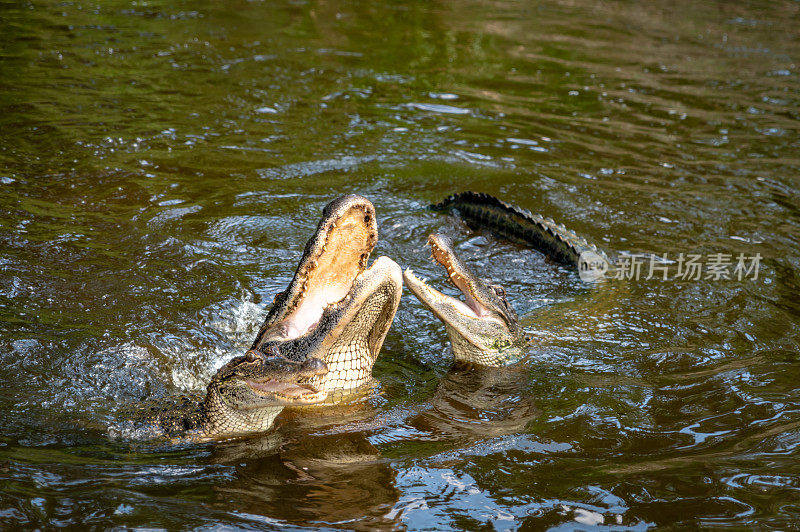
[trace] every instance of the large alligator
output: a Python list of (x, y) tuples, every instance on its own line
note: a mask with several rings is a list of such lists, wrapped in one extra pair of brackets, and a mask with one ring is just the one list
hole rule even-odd
[[(405, 282), (413, 294), (440, 319), (444, 322), (456, 360), (487, 366), (503, 366), (520, 359), (525, 351), (526, 339), (516, 314), (507, 301), (504, 289), (476, 276), (456, 254), (450, 239), (443, 235), (433, 234), (428, 239), (434, 260), (446, 269), (449, 281), (465, 295), (465, 302), (445, 295), (434, 289), (408, 269), (403, 274)], [(602, 251), (551, 219), (530, 213), (487, 194), (465, 192), (451, 196), (430, 208), (441, 211), (456, 211), (473, 228), (486, 228), (506, 239), (533, 247), (556, 261), (580, 268), (587, 254), (608, 265), (608, 260)]]
[(348, 194), (327, 204), (313, 237), (309, 240), (294, 276), (286, 290), (276, 295), (271, 308), (250, 350), (243, 356), (234, 358), (216, 374), (209, 385), (205, 401), (152, 412), (147, 416), (151, 426), (167, 434), (186, 432), (208, 436), (267, 430), (284, 406), (318, 403), (333, 395), (358, 388), (371, 380), (371, 371), (396, 312), (402, 291), (402, 272), (398, 265), (386, 257), (380, 257), (367, 269), (367, 263), (378, 237), (374, 206), (366, 198)]

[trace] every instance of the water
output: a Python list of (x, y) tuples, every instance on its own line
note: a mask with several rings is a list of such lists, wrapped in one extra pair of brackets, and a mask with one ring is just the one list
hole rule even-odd
[[(798, 264), (800, 260), (798, 6), (797, 2), (540, 2), (256, 2), (68, 1), (0, 2), (0, 391), (0, 523), (9, 528), (52, 526), (290, 529), (306, 528), (533, 529), (692, 527), (792, 527), (800, 515), (800, 437)], [(381, 238), (377, 250), (443, 286), (444, 273), (429, 262), (423, 244), (429, 231), (447, 232), (474, 268), (504, 285), (535, 345), (528, 362), (505, 370), (452, 369), (444, 329), (407, 291), (373, 373), (381, 384), (366, 401), (311, 413), (285, 413), (276, 431), (261, 436), (206, 443), (147, 442), (111, 437), (126, 408), (183, 394), (200, 394), (215, 369), (249, 345), (274, 293), (286, 286), (324, 205), (343, 193), (362, 193), (377, 205)], [(758, 279), (616, 282), (595, 290), (533, 252), (468, 230), (460, 221), (424, 209), (454, 191), (481, 190), (553, 217), (617, 256), (623, 253), (761, 255)]]

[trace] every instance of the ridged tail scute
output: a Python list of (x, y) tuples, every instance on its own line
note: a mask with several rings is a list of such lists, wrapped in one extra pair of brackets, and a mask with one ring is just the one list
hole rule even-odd
[(487, 194), (468, 191), (451, 195), (439, 203), (431, 205), (431, 209), (445, 212), (456, 211), (471, 227), (488, 229), (507, 240), (529, 246), (543, 253), (551, 259), (563, 264), (579, 268), (579, 260), (582, 253), (590, 251), (608, 261), (606, 254), (601, 250), (561, 224), (556, 224), (553, 220), (520, 208)]

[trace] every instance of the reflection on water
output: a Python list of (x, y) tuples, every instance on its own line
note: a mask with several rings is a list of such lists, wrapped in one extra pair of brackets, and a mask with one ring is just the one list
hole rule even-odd
[[(454, 368), (443, 376), (433, 395), (426, 400), (427, 408), (418, 415), (408, 419), (404, 422), (418, 431), (417, 437), (433, 441), (462, 442), (524, 432), (527, 424), (541, 413), (534, 407), (534, 397), (527, 393), (527, 386), (530, 376), (522, 364), (514, 367), (491, 371), (484, 368)], [(424, 437), (419, 433), (427, 433)]]
[[(296, 528), (535, 529), (601, 526), (788, 528), (798, 520), (800, 414), (798, 391), (798, 168), (798, 5), (793, 2), (567, 2), (344, 3), (336, 1), (207, 3), (43, 1), (0, 6), (0, 372), (0, 523), (9, 528), (47, 526), (292, 529)], [(372, 395), (345, 406), (283, 412), (276, 431), (256, 437), (206, 443), (117, 440), (107, 434), (125, 412), (146, 400), (165, 401), (181, 393), (200, 394), (215, 369), (248, 346), (274, 294), (285, 287), (324, 204), (350, 191), (375, 202), (382, 237), (377, 250), (444, 287), (423, 243), (430, 232), (448, 233), (469, 265), (504, 286), (535, 344), (526, 363), (499, 371), (452, 367), (444, 328), (412, 297), (405, 297), (373, 372), (380, 383)], [(591, 288), (536, 253), (470, 230), (459, 220), (423, 208), (458, 190), (482, 190), (560, 221), (612, 253), (762, 255), (758, 280), (634, 281)]]
[(235, 444), (238, 448), (231, 449), (229, 444), (216, 449), (212, 458), (225, 460), (229, 459), (228, 453), (238, 454), (236, 460), (246, 460), (245, 464), (238, 466), (236, 481), (217, 486), (216, 505), (222, 508), (234, 507), (242, 513), (267, 515), (288, 523), (337, 524), (350, 527), (357, 523), (358, 528), (367, 529), (396, 522), (387, 516), (400, 497), (395, 484), (396, 471), (363, 434), (357, 432), (298, 439), (275, 449), (269, 437)]

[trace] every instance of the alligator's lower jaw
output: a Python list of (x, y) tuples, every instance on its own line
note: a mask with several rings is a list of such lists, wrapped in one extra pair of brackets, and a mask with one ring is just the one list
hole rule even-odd
[[(402, 292), (403, 281), (401, 268), (392, 260), (383, 256), (375, 260), (369, 268), (357, 277), (349, 294), (343, 301), (325, 310), (322, 322), (329, 328), (329, 338), (325, 343), (332, 349), (343, 350), (350, 352), (366, 350), (369, 358), (360, 361), (367, 365), (351, 363), (349, 370), (354, 371), (365, 371), (368, 375), (372, 363), (379, 352), (397, 309)], [(328, 365), (337, 363), (329, 355), (322, 359)], [(329, 367), (330, 372), (334, 372), (334, 368)]]
[(264, 397), (273, 399), (275, 402), (275, 406), (283, 406), (313, 404), (324, 400), (327, 396), (327, 392), (323, 390), (319, 390), (309, 385), (306, 385), (269, 380), (259, 382), (247, 380), (245, 382), (249, 388), (259, 395)]

